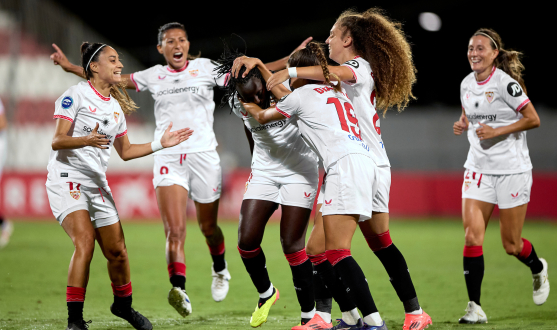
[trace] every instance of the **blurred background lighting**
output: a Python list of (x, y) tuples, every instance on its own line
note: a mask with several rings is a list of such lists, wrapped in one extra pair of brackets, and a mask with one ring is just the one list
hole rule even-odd
[(419, 14), (419, 23), (422, 28), (428, 31), (439, 31), (441, 27), (441, 20), (439, 16), (437, 14), (429, 12), (424, 12)]

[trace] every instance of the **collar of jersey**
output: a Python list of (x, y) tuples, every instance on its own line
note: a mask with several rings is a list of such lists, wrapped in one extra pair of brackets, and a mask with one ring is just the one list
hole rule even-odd
[(110, 95), (109, 97), (105, 97), (95, 89), (95, 88), (91, 83), (89, 80), (87, 81), (89, 85), (98, 97), (102, 99), (104, 101), (110, 101)]
[(181, 69), (175, 70), (171, 68), (167, 65), (166, 67), (169, 72), (174, 73), (178, 73), (183, 71), (188, 67), (189, 63), (189, 61), (186, 61), (186, 63)]
[(354, 58), (354, 60), (362, 57), (358, 55), (357, 54)]
[(494, 73), (496, 69), (495, 65), (494, 67), (493, 65), (492, 71), (488, 78), (483, 81), (479, 82), (476, 83), (479, 85), (483, 85), (489, 82)]

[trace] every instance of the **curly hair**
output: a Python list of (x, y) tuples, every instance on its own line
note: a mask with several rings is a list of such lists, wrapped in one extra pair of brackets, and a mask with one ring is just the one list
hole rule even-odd
[(490, 46), (494, 49), (498, 49), (499, 53), (494, 62), (495, 66), (511, 76), (514, 79), (518, 82), (526, 95), (526, 88), (522, 76), (522, 72), (525, 68), (521, 61), (523, 53), (517, 51), (504, 49), (504, 46), (500, 35), (492, 29), (486, 28), (479, 28), (472, 36), (482, 36), (488, 35), (490, 38)]
[[(237, 93), (237, 86), (241, 86), (246, 84), (253, 79), (260, 79), (262, 86), (267, 86), (260, 71), (257, 67), (253, 68), (246, 77), (242, 77), (247, 67), (242, 67), (238, 73), (237, 79), (230, 74), (225, 82), (225, 86), (222, 88), (225, 92), (220, 105), (222, 107), (230, 103), (233, 108), (234, 106), (233, 100)], [(217, 61), (220, 65), (213, 69), (217, 73), (217, 77), (219, 78), (230, 73), (234, 63), (235, 59), (246, 55), (237, 49), (230, 49), (226, 42), (223, 41), (224, 49), (218, 61)], [(264, 106), (270, 104), (270, 92), (268, 98), (265, 102)]]
[[(93, 76), (93, 72), (91, 71), (90, 62), (98, 62), (101, 52), (103, 54), (105, 46), (111, 47), (105, 44), (99, 43), (95, 43), (91, 44), (85, 41), (81, 46), (82, 67), (84, 71), (84, 77), (89, 81)], [(135, 111), (139, 108), (130, 97), (126, 90), (126, 85), (123, 81), (117, 84), (111, 85), (110, 89), (110, 93), (118, 102), (123, 110), (124, 114), (128, 115)]]
[(288, 66), (291, 67), (319, 66), (322, 68), (326, 83), (332, 87), (333, 87), (335, 91), (340, 92), (341, 90), (341, 85), (331, 83), (330, 76), (332, 76), (338, 81), (340, 81), (339, 77), (329, 71), (328, 67), (328, 63), (325, 55), (323, 51), (323, 44), (315, 42), (309, 42), (306, 47), (299, 50), (293, 53), (290, 57), (288, 61)]
[(344, 28), (343, 37), (350, 32), (356, 53), (370, 63), (373, 72), (377, 96), (377, 108), (385, 114), (388, 108), (396, 107), (400, 113), (414, 97), (412, 87), (416, 80), (416, 69), (414, 65), (410, 46), (402, 29), (402, 25), (386, 16), (382, 10), (377, 8), (371, 8), (362, 13), (352, 10), (348, 10), (342, 13), (337, 20), (337, 27)]

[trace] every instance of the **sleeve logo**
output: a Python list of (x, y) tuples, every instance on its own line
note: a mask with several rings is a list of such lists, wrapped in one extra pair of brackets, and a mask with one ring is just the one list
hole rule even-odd
[(512, 82), (508, 84), (507, 89), (508, 93), (513, 97), (517, 97), (522, 95), (523, 93), (522, 89), (519, 84), (515, 82)]
[(343, 64), (349, 65), (357, 69), (358, 67), (359, 69), (359, 65), (358, 61), (354, 60), (350, 60), (346, 62)]
[(61, 103), (62, 108), (65, 109), (69, 109), (73, 104), (73, 99), (69, 96), (65, 96), (67, 97), (64, 97)]
[(285, 95), (279, 100), (280, 101), (276, 103), (279, 103), (285, 100), (290, 94), (290, 93)]

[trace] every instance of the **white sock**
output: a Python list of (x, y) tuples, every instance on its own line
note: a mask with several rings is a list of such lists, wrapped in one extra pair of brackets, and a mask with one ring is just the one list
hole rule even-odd
[(265, 299), (271, 297), (273, 293), (273, 288), (272, 282), (269, 288), (269, 289), (264, 292), (259, 294), (259, 297)]
[(329, 313), (317, 311), (316, 314), (320, 316), (326, 323), (331, 323), (332, 321), (332, 315)]
[(406, 314), (416, 315), (420, 315), (423, 313), (423, 309), (422, 311), (421, 306), (419, 309)]
[(360, 318), (359, 312), (358, 312), (357, 308), (355, 308), (351, 310), (346, 312), (342, 312), (342, 319), (345, 323), (349, 325), (353, 325), (357, 324), (357, 323)]
[(380, 326), (384, 323), (383, 322), (379, 314), (379, 312), (376, 312), (363, 317), (365, 323), (372, 326)]
[(312, 319), (315, 315), (316, 311), (315, 307), (309, 312), (301, 312), (301, 318), (310, 319)]

